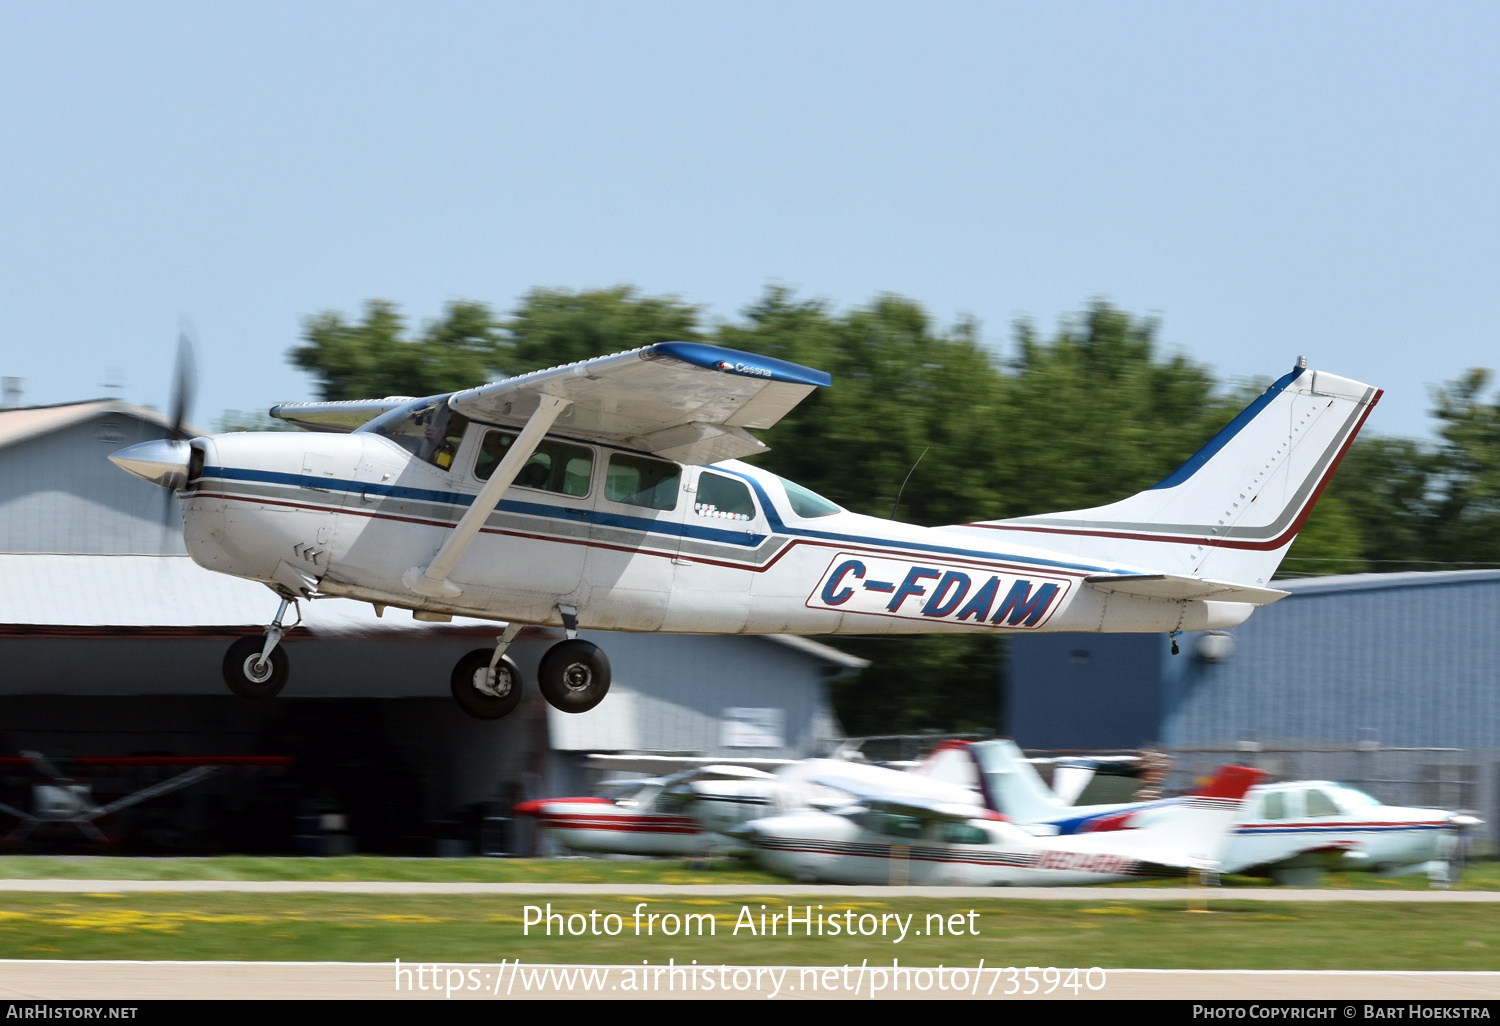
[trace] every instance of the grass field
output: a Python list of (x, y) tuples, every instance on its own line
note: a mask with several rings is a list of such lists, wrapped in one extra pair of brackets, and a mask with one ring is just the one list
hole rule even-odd
[[(1108, 902), (909, 899), (813, 902), (812, 916), (825, 916), (824, 935), (786, 937), (787, 898), (490, 897), (158, 893), (53, 895), (0, 892), (0, 955), (12, 958), (92, 959), (289, 960), (464, 962), (664, 963), (837, 965), (899, 961), (905, 965), (1016, 966), (1186, 968), (1500, 970), (1500, 916), (1488, 906), (1234, 902), (1231, 892), (1193, 910), (1184, 902)], [(545, 936), (537, 925), (524, 932), (527, 905), (545, 909), (548, 903), (583, 936)], [(663, 925), (674, 930), (687, 914), (712, 915), (712, 928), (699, 919), (704, 936), (663, 936)], [(835, 917), (883, 936), (833, 936), (827, 920)], [(781, 914), (775, 936), (760, 936), (762, 905), (766, 916)], [(635, 908), (646, 900), (640, 935), (635, 934)], [(927, 931), (941, 916), (945, 933)], [(619, 931), (617, 936), (592, 935), (595, 929)], [(909, 933), (897, 944), (901, 921)]]
[[(360, 856), (313, 858), (233, 856), (197, 858), (155, 858), (14, 856), (0, 858), (0, 879), (64, 878), (69, 879), (193, 880), (198, 879), (251, 880), (515, 882), (639, 884), (747, 884), (787, 882), (742, 862), (725, 860), (694, 864), (680, 860), (556, 859), (502, 859), (486, 858), (430, 859)], [(1358, 874), (1328, 874), (1323, 885), (1330, 888), (1425, 889), (1428, 885), (1424, 875), (1387, 878)], [(1500, 890), (1500, 861), (1471, 863), (1454, 890)], [(1226, 876), (1224, 887), (1266, 886), (1266, 879)], [(1121, 886), (1177, 886), (1185, 881), (1169, 879)]]

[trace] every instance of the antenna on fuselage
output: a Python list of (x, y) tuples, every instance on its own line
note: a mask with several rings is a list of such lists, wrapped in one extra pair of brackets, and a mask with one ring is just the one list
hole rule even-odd
[(901, 486), (898, 491), (894, 505), (891, 519), (896, 521), (900, 500), (905, 486), (914, 472), (917, 466), (925, 456), (930, 449), (930, 446), (924, 449), (915, 462), (904, 479)]

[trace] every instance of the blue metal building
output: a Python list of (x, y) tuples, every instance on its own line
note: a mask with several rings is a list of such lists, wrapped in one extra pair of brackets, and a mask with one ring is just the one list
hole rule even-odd
[(1180, 656), (1171, 656), (1166, 636), (1047, 634), (1018, 637), (1012, 640), (1007, 722), (1010, 731), (1025, 748), (1137, 748), (1155, 744), (1174, 748), (1259, 738), (1304, 739), (1398, 746), (1473, 749), (1500, 748), (1500, 570), (1427, 573), (1367, 574), (1276, 582), (1291, 596), (1258, 612), (1232, 632), (1182, 635)]

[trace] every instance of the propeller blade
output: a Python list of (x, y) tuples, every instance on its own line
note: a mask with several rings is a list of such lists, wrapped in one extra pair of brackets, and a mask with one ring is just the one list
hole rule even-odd
[(173, 439), (187, 438), (183, 428), (190, 415), (197, 384), (196, 355), (196, 333), (191, 323), (184, 319), (179, 335), (171, 402), (171, 414)]
[[(171, 400), (171, 439), (176, 442), (190, 437), (183, 428), (190, 416), (197, 385), (196, 352), (196, 330), (189, 319), (184, 318), (181, 323), (174, 371)], [(161, 548), (163, 552), (171, 550), (174, 492), (169, 490), (164, 493), (162, 515), (163, 538)]]

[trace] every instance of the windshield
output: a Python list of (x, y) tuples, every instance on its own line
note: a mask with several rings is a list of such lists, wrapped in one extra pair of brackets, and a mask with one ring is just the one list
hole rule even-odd
[(445, 470), (450, 468), (468, 423), (464, 416), (453, 412), (447, 404), (445, 395), (417, 400), (382, 415), (356, 430), (378, 434), (393, 441), (419, 459)]
[(1343, 806), (1352, 808), (1356, 807), (1379, 806), (1384, 804), (1369, 794), (1353, 788), (1340, 786), (1327, 788)]
[(804, 518), (826, 517), (843, 511), (840, 507), (812, 491), (786, 479), (777, 477), (786, 493), (793, 512), (798, 516)]

